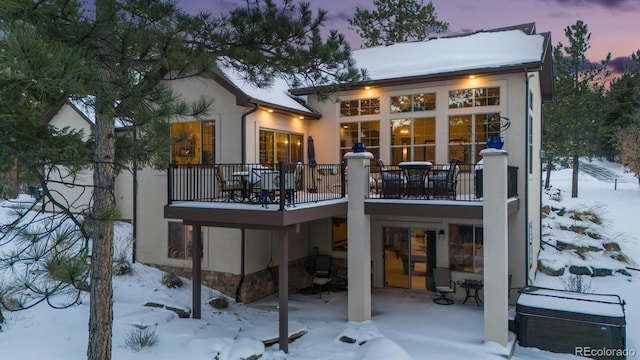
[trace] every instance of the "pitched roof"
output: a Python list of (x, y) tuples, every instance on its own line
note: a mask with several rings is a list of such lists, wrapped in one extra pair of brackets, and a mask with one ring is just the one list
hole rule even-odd
[(241, 73), (231, 67), (226, 65), (223, 61), (218, 61), (216, 71), (214, 71), (214, 79), (218, 81), (224, 87), (236, 96), (238, 105), (253, 104), (276, 109), (282, 111), (305, 116), (312, 118), (320, 118), (322, 115), (305, 105), (301, 99), (297, 98), (289, 93), (289, 87), (287, 83), (284, 79), (275, 77), (272, 86), (260, 88), (246, 81)]
[[(539, 69), (547, 62), (549, 67), (541, 70), (548, 72), (548, 79), (551, 79), (550, 56), (550, 34), (535, 34), (535, 24), (526, 24), (499, 29), (484, 30), (473, 33), (430, 39), (425, 41), (407, 42), (355, 50), (351, 53), (356, 67), (366, 69), (369, 78), (363, 83), (383, 86), (441, 80), (447, 78), (475, 74), (487, 74)], [(313, 93), (313, 88), (291, 89), (291, 93), (299, 95)], [(343, 89), (348, 89), (355, 84), (343, 85)]]

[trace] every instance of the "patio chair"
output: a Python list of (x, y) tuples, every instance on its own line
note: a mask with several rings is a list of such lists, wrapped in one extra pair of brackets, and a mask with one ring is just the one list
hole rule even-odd
[(401, 198), (403, 191), (404, 177), (403, 170), (399, 169), (385, 169), (380, 172), (382, 181), (381, 192), (383, 198)]
[(430, 187), (430, 195), (434, 197), (439, 196), (443, 196), (449, 199), (455, 199), (457, 194), (457, 179), (459, 171), (459, 165), (458, 167), (459, 160), (454, 158), (446, 168), (440, 169), (435, 169), (430, 171), (428, 180)]
[(224, 165), (217, 165), (215, 173), (217, 183), (218, 183), (219, 190), (223, 197), (225, 201), (235, 201), (238, 197), (238, 193), (245, 191), (245, 185), (242, 181), (238, 180), (229, 179), (225, 178), (224, 169)]
[(455, 292), (455, 283), (451, 280), (449, 268), (434, 268), (433, 271), (434, 283), (436, 292), (440, 293), (440, 296), (432, 300), (436, 303), (442, 305), (450, 305), (454, 303), (454, 301), (446, 296), (447, 294)]
[(329, 287), (329, 283), (331, 280), (331, 255), (317, 255), (315, 258), (315, 264), (313, 282), (314, 286), (317, 285), (319, 286), (319, 296), (321, 299), (322, 291), (322, 287), (325, 286), (328, 295), (330, 292)]

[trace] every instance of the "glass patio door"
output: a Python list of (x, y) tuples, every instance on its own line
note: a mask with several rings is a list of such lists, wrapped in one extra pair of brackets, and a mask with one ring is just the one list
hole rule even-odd
[(427, 230), (415, 228), (387, 227), (383, 227), (384, 261), (384, 276), (385, 286), (403, 288), (414, 290), (433, 290), (433, 269), (435, 265), (435, 244), (436, 232), (433, 230)]

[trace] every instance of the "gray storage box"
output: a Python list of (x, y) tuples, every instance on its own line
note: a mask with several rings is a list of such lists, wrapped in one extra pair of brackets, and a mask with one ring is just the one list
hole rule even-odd
[(618, 295), (602, 294), (588, 294), (530, 286), (521, 290), (516, 305), (516, 329), (519, 345), (525, 347), (535, 347), (540, 349), (554, 352), (581, 355), (578, 351), (588, 352), (587, 357), (598, 359), (626, 359), (626, 324), (624, 303)]

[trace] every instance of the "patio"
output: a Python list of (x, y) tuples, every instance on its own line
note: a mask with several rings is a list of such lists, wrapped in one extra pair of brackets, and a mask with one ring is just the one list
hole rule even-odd
[[(390, 288), (374, 288), (372, 292), (372, 320), (359, 323), (347, 321), (347, 291), (323, 293), (321, 299), (315, 294), (289, 294), (289, 311), (290, 335), (305, 329), (307, 333), (289, 345), (289, 357), (293, 359), (326, 359), (343, 358), (346, 350), (359, 347), (361, 343), (382, 339), (390, 340), (399, 346), (398, 353), (386, 354), (396, 358), (404, 351), (413, 359), (435, 358), (440, 359), (504, 359), (508, 355), (508, 350), (493, 343), (485, 343), (483, 335), (483, 308), (471, 303), (463, 304), (457, 300), (453, 306), (438, 305), (432, 301), (435, 295), (431, 293), (411, 292), (407, 290)], [(275, 294), (247, 305), (252, 308), (268, 311), (276, 318), (278, 311), (278, 295)], [(353, 345), (339, 340), (344, 335), (357, 341)], [(524, 354), (534, 351), (537, 357), (541, 352), (529, 349), (519, 349)], [(273, 326), (273, 335), (277, 338), (277, 327)], [(558, 354), (549, 354), (550, 359), (557, 358)], [(510, 338), (510, 346), (513, 346), (513, 334)]]

